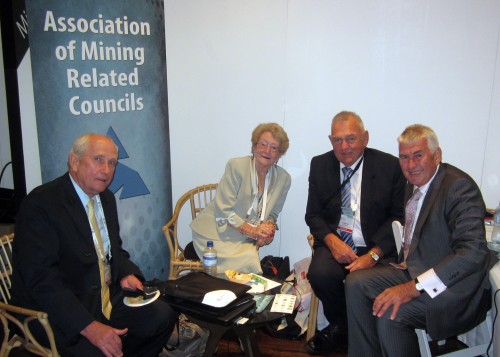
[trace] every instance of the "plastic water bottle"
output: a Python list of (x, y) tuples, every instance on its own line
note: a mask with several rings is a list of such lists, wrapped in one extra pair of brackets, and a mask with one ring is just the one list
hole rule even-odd
[(217, 253), (214, 247), (213, 246), (213, 241), (208, 241), (207, 243), (207, 247), (204, 249), (203, 254), (203, 262), (204, 272), (210, 275), (215, 276), (217, 275)]
[(496, 209), (494, 215), (494, 224), (491, 239), (492, 243), (500, 244), (500, 204), (499, 204)]

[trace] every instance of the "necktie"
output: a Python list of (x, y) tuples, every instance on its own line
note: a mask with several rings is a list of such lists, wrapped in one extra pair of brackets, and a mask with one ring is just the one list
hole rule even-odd
[(102, 239), (99, 228), (97, 222), (94, 209), (94, 200), (91, 198), (88, 202), (88, 214), (89, 220), (94, 232), (97, 242), (98, 246), (95, 247), (97, 253), (99, 265), (101, 284), (101, 293), (102, 311), (105, 317), (109, 320), (111, 313), (112, 307), (110, 299), (110, 291), (105, 279), (105, 269), (104, 262), (102, 259), (102, 255), (104, 255), (104, 249)]
[(412, 228), (416, 218), (416, 213), (419, 200), (422, 195), (421, 191), (417, 188), (408, 202), (406, 206), (405, 214), (404, 237), (403, 243), (404, 245), (403, 249), (404, 253), (404, 261), (406, 262), (412, 237), (411, 234)]
[[(341, 199), (342, 207), (349, 208), (351, 207), (351, 185), (349, 180), (343, 186), (341, 190)], [(348, 244), (357, 253), (357, 249), (353, 241), (352, 236), (352, 232), (348, 232), (341, 230), (339, 232), (341, 237), (347, 245)], [(345, 182), (347, 178), (349, 178), (352, 172), (352, 169), (347, 167), (342, 168)]]

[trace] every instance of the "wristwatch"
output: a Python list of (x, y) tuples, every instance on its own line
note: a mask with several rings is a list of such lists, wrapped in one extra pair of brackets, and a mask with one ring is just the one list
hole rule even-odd
[(423, 286), (418, 280), (418, 278), (415, 278), (414, 280), (416, 285), (417, 286), (415, 286), (417, 290), (421, 293), (423, 293), (425, 290)]
[(374, 252), (375, 251), (370, 250), (369, 252), (368, 250), (368, 253), (375, 262), (378, 262), (380, 258), (379, 255)]

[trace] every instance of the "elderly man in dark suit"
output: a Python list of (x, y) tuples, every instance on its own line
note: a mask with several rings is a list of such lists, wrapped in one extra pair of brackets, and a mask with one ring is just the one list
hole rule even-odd
[(488, 271), (497, 260), (487, 247), (484, 226), (485, 206), (479, 189), (473, 179), (452, 165), (441, 163), (441, 150), (436, 136), (432, 129), (421, 125), (413, 125), (406, 128), (399, 137), (399, 161), (404, 174), (408, 181), (404, 240), (398, 264), (350, 274), (346, 281), (346, 294), (349, 322), (349, 356), (355, 357), (378, 356), (420, 356), (418, 342), (414, 329), (423, 328), (435, 339), (442, 339), (465, 332), (484, 320), (486, 312), (490, 308), (491, 296)]
[(402, 220), (403, 216), (404, 178), (396, 157), (367, 147), (369, 136), (360, 117), (352, 112), (341, 112), (332, 119), (330, 140), (334, 150), (312, 158), (309, 179), (309, 192), (305, 219), (314, 237), (314, 253), (308, 273), (308, 278), (314, 291), (322, 302), (326, 318), (329, 322), (329, 326), (316, 334), (308, 343), (308, 348), (311, 353), (316, 354), (342, 349), (347, 343), (347, 321), (344, 291), (344, 280), (350, 272), (374, 267), (382, 258), (395, 260), (396, 250), (391, 225), (394, 220)]
[(57, 347), (62, 356), (157, 356), (170, 335), (177, 317), (175, 312), (165, 302), (157, 301), (142, 307), (129, 307), (124, 305), (122, 289), (134, 290), (143, 288), (143, 277), (138, 267), (130, 261), (129, 254), (122, 248), (115, 197), (107, 188), (111, 181), (117, 164), (118, 150), (111, 138), (97, 134), (86, 134), (76, 140), (71, 149), (68, 160), (69, 173), (35, 189), (24, 199), (16, 221), (13, 255), (13, 302), (25, 307), (46, 311), (55, 333)]

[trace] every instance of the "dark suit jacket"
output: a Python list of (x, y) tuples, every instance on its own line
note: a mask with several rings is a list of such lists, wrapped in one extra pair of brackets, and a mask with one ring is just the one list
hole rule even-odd
[[(404, 214), (403, 204), (404, 196), (405, 179), (401, 171), (398, 159), (391, 155), (374, 149), (366, 148), (364, 154), (362, 178), (360, 215), (362, 232), (368, 249), (376, 245), (380, 247), (386, 256), (395, 255), (396, 249), (391, 225), (394, 220), (402, 221)], [(337, 234), (337, 227), (341, 216), (340, 177), (340, 163), (336, 158), (333, 151), (312, 158), (309, 179), (309, 192), (305, 219), (315, 239), (315, 246), (322, 245), (324, 237), (329, 233)]]
[[(67, 174), (35, 189), (24, 199), (16, 220), (15, 235), (13, 246), (13, 302), (22, 306), (47, 312), (52, 326), (69, 338), (75, 336), (100, 314), (101, 308), (100, 276), (97, 256), (87, 214)], [(111, 191), (107, 190), (100, 195), (109, 233), (112, 252), (112, 260), (111, 264), (112, 278), (111, 292), (118, 290), (119, 281), (130, 273), (142, 278), (139, 268), (129, 260), (129, 254), (122, 249), (115, 198)]]
[[(480, 191), (473, 179), (455, 167), (448, 164), (441, 164), (438, 171), (427, 192), (416, 224), (407, 260), (408, 271), (413, 278), (432, 268), (447, 287), (445, 291), (433, 299), (428, 299), (426, 315), (428, 333), (435, 339), (440, 339), (465, 332), (481, 322), (490, 306), (491, 297), (490, 293), (489, 270), (497, 260), (487, 248), (484, 223), (485, 207)], [(413, 187), (408, 187), (406, 194), (407, 200), (413, 191)]]

